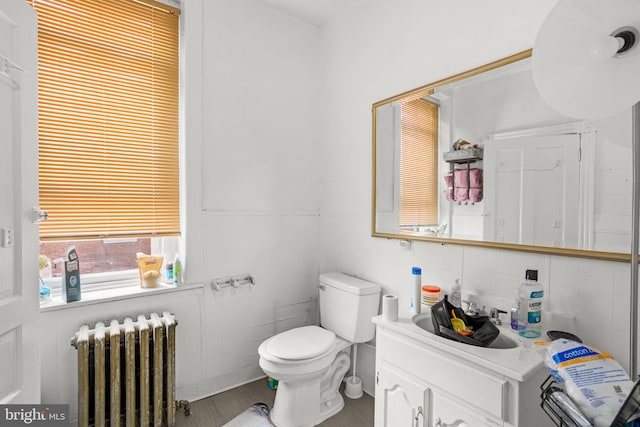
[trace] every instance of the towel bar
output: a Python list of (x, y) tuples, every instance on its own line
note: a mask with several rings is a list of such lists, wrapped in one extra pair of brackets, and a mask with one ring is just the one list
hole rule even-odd
[(242, 275), (234, 276), (230, 277), (213, 279), (211, 285), (214, 290), (219, 291), (223, 288), (228, 287), (232, 287), (237, 288), (242, 285), (248, 284), (255, 285), (255, 279), (249, 274)]

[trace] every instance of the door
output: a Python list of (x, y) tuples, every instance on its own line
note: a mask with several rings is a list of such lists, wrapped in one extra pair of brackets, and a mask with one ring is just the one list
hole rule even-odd
[(379, 368), (376, 374), (375, 405), (375, 427), (426, 427), (429, 414), (429, 388), (418, 381), (386, 365), (381, 367), (378, 363)]
[(485, 147), (484, 199), (485, 203), (484, 227), (485, 240), (501, 242), (558, 247), (578, 247), (580, 236), (580, 134), (533, 136), (486, 142)]
[(39, 307), (38, 276), (38, 226), (32, 222), (32, 212), (38, 201), (37, 152), (37, 31), (36, 12), (23, 0), (1, 0), (0, 5), (0, 150), (0, 182), (2, 186), (2, 201), (0, 205), (0, 404), (13, 403), (40, 403)]

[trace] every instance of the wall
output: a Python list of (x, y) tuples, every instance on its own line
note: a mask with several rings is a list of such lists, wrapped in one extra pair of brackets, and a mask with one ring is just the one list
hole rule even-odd
[(258, 366), (257, 346), (266, 338), (289, 327), (316, 321), (319, 186), (317, 119), (319, 100), (318, 32), (316, 27), (294, 19), (252, 0), (230, 1), (203, 1), (202, 62), (202, 132), (200, 156), (193, 164), (201, 168), (202, 180), (199, 211), (199, 229), (187, 233), (187, 244), (193, 252), (189, 255), (203, 260), (202, 268), (189, 280), (208, 281), (213, 278), (248, 273), (256, 277), (256, 287), (216, 292), (207, 291), (202, 335), (204, 360), (201, 372), (202, 378), (196, 386), (199, 395), (205, 395), (264, 375)]
[[(341, 270), (382, 284), (387, 292), (399, 293), (401, 305), (409, 305), (408, 273), (411, 265), (422, 265), (426, 282), (446, 285), (461, 276), (465, 293), (474, 292), (481, 298), (511, 297), (526, 268), (539, 268), (551, 310), (578, 314), (577, 332), (587, 341), (602, 347), (626, 363), (628, 269), (625, 264), (419, 243), (406, 252), (396, 242), (370, 238), (371, 183), (371, 104), (378, 100), (530, 47), (537, 28), (553, 1), (531, 2), (506, 0), (439, 2), (433, 0), (363, 1), (320, 30), (249, 0), (189, 0), (184, 3), (187, 71), (182, 76), (187, 93), (183, 103), (185, 148), (182, 154), (186, 272), (188, 284), (205, 283), (173, 294), (133, 299), (42, 314), (43, 401), (51, 404), (75, 402), (75, 354), (68, 341), (80, 324), (154, 310), (172, 310), (179, 318), (178, 398), (191, 400), (211, 394), (263, 375), (258, 366), (257, 345), (273, 333), (316, 320), (317, 275), (322, 271)], [(256, 277), (257, 286), (213, 292), (209, 286), (210, 279), (249, 272)], [(372, 347), (362, 345), (358, 372), (371, 392), (374, 372)]]
[[(269, 336), (292, 327), (317, 322), (318, 239), (320, 170), (317, 158), (319, 154), (318, 117), (321, 96), (319, 92), (318, 29), (251, 0), (189, 0), (183, 3), (184, 71), (181, 76), (186, 93), (182, 103), (185, 125), (181, 131), (186, 141), (182, 153), (185, 243), (185, 272), (187, 285), (178, 292), (42, 313), (43, 403), (72, 403), (71, 413), (76, 415), (76, 356), (68, 341), (81, 324), (164, 310), (174, 311), (178, 319), (177, 398), (194, 400), (263, 376), (258, 364), (257, 346)], [(210, 286), (211, 279), (246, 273), (253, 275), (257, 285), (213, 291)]]
[[(625, 365), (628, 359), (628, 264), (415, 242), (409, 251), (401, 249), (397, 241), (371, 238), (371, 106), (374, 102), (532, 47), (536, 33), (545, 15), (556, 2), (552, 0), (536, 2), (493, 0), (479, 3), (469, 0), (442, 2), (427, 0), (404, 0), (398, 1), (372, 0), (359, 3), (323, 28), (322, 35), (323, 58), (326, 68), (324, 84), (327, 101), (324, 105), (327, 120), (322, 132), (322, 159), (321, 248), (320, 271), (339, 270), (382, 284), (385, 292), (398, 294), (401, 306), (408, 307), (410, 267), (423, 266), (423, 282), (450, 286), (457, 277), (462, 278), (464, 295), (476, 294), (481, 301), (508, 309), (526, 268), (539, 268), (541, 282), (545, 284), (546, 308), (552, 311), (576, 315), (576, 331), (586, 341), (609, 351)], [(358, 364), (365, 388), (372, 389), (374, 370), (370, 346), (360, 353), (370, 361)]]

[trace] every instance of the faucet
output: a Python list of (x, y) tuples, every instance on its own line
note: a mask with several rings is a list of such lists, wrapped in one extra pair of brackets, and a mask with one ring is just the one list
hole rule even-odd
[(475, 302), (473, 301), (462, 300), (462, 302), (467, 304), (468, 305), (467, 309), (465, 313), (466, 314), (470, 316), (476, 316), (478, 313), (477, 306)]
[(480, 309), (479, 310), (476, 301), (464, 300), (462, 302), (467, 304), (468, 306), (467, 310), (465, 314), (472, 317), (480, 316), (484, 316), (486, 315), (485, 306), (484, 306)]
[(502, 321), (500, 317), (500, 314), (506, 314), (507, 312), (494, 307), (493, 306), (490, 310), (490, 319), (494, 325), (501, 325)]

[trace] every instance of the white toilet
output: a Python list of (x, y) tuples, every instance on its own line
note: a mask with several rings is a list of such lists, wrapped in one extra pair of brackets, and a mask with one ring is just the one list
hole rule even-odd
[(321, 326), (307, 326), (289, 330), (265, 340), (258, 349), (260, 366), (267, 375), (279, 381), (274, 406), (271, 412), (271, 420), (279, 427), (308, 427), (316, 425), (343, 409), (344, 401), (339, 392), (339, 386), (350, 365), (349, 355), (345, 352), (352, 343), (366, 342), (374, 338), (375, 326), (370, 319), (378, 313), (381, 286), (370, 282), (340, 273), (328, 273), (320, 275), (319, 295), (320, 317)]

